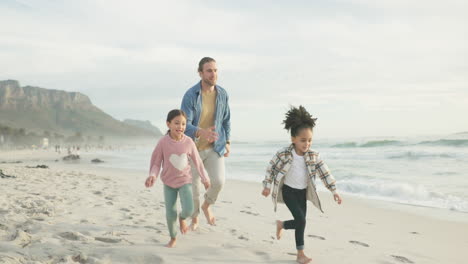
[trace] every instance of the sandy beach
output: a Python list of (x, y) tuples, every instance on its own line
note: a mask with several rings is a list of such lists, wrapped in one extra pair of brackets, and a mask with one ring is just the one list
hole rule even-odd
[[(295, 263), (294, 232), (285, 230), (281, 240), (275, 240), (275, 219), (287, 220), (291, 218), (289, 211), (281, 204), (277, 213), (273, 212), (271, 198), (261, 196), (261, 183), (228, 180), (218, 202), (213, 208), (217, 221), (217, 226), (209, 226), (202, 217), (199, 230), (183, 235), (179, 234), (176, 248), (170, 249), (163, 247), (169, 240), (160, 178), (152, 189), (145, 188), (146, 168), (141, 171), (99, 167), (91, 163), (91, 159), (100, 157), (90, 154), (84, 154), (79, 162), (63, 162), (58, 154), (51, 152), (23, 150), (0, 153), (0, 168), (4, 175), (13, 176), (0, 178), (0, 263)], [(394, 263), (455, 264), (466, 263), (468, 256), (468, 215), (451, 211), (389, 204), (343, 195), (344, 203), (340, 206), (334, 203), (330, 193), (320, 193), (325, 213), (321, 213), (309, 203), (305, 241), (306, 253), (313, 258), (313, 263), (329, 264), (344, 263), (369, 263), (390, 264)], [(432, 211), (433, 217), (423, 214), (422, 210)], [(33, 168), (38, 165), (47, 165), (49, 168)]]

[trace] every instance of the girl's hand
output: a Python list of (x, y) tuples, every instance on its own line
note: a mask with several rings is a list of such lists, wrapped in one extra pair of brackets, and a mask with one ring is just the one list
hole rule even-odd
[(335, 193), (334, 196), (334, 200), (340, 205), (342, 202), (342, 200), (339, 194)]
[(270, 193), (270, 189), (268, 188), (264, 188), (262, 192), (262, 194), (263, 196), (268, 197), (268, 196)]
[(206, 181), (208, 182), (204, 182), (203, 184), (205, 188), (206, 191), (210, 186), (210, 182)]
[(155, 176), (150, 176), (146, 179), (145, 184), (145, 186), (148, 188), (153, 186), (155, 182), (156, 178)]

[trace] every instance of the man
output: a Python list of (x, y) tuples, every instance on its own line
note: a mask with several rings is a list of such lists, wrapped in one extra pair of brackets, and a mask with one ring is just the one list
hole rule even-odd
[[(215, 59), (208, 57), (203, 57), (199, 63), (198, 71), (201, 81), (196, 84), (186, 92), (183, 98), (181, 108), (187, 114), (187, 125), (185, 134), (193, 139), (196, 143), (198, 150), (211, 181), (211, 187), (206, 191), (203, 204), (201, 206), (207, 220), (210, 225), (215, 225), (215, 218), (210, 210), (210, 206), (215, 203), (224, 184), (225, 180), (225, 170), (224, 157), (228, 157), (230, 152), (230, 110), (228, 102), (228, 94), (223, 88), (216, 84), (218, 72)], [(195, 211), (192, 220), (191, 229), (194, 230), (198, 228), (198, 217), (200, 210), (200, 178), (197, 170), (192, 170), (193, 180), (193, 195)]]

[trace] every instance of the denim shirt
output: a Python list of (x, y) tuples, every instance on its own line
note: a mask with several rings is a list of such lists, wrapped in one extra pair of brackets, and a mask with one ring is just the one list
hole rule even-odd
[[(226, 143), (230, 138), (230, 110), (228, 102), (228, 95), (225, 89), (215, 84), (215, 88), (217, 92), (216, 99), (216, 105), (214, 122), (215, 130), (218, 135), (218, 140), (214, 142), (213, 148), (221, 157), (226, 151), (225, 147)], [(187, 114), (187, 126), (185, 132), (185, 134), (195, 140), (195, 134), (199, 127), (198, 127), (202, 110), (201, 80), (186, 92), (182, 100), (181, 109)]]

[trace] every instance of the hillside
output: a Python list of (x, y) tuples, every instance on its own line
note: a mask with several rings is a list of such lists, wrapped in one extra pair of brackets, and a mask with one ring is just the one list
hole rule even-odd
[(160, 136), (157, 132), (128, 124), (115, 119), (92, 104), (91, 100), (84, 94), (76, 92), (69, 92), (29, 86), (21, 87), (18, 81), (14, 80), (8, 80), (4, 81), (0, 81), (0, 124), (15, 128), (24, 128), (30, 131), (35, 131), (41, 133), (45, 131), (55, 132), (63, 134), (73, 134), (77, 132), (88, 135), (100, 135), (124, 137), (147, 137)]

